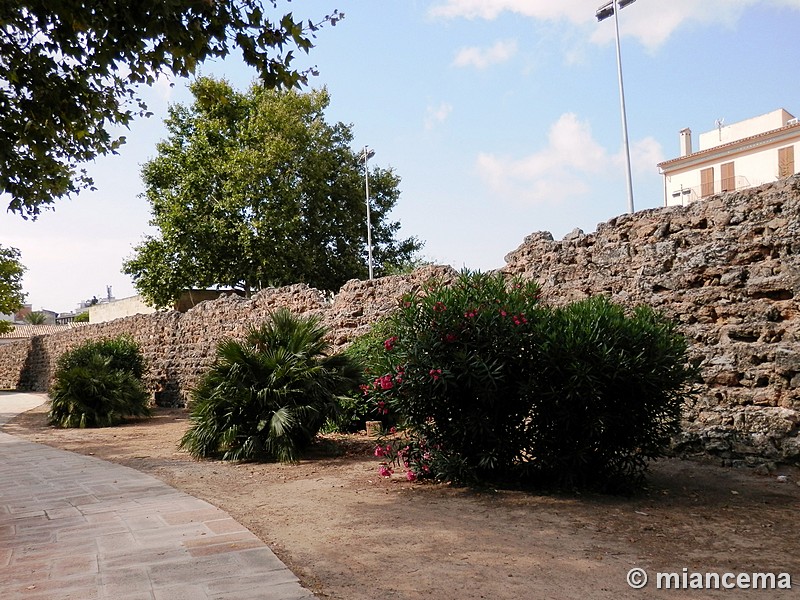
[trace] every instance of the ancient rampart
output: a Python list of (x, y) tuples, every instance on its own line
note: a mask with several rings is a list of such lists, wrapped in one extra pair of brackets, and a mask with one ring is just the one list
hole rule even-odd
[(558, 304), (597, 294), (606, 294), (619, 303), (652, 305), (680, 322), (683, 333), (691, 340), (694, 359), (701, 365), (702, 383), (698, 399), (685, 409), (685, 432), (678, 449), (711, 452), (724, 457), (799, 461), (800, 457), (800, 358), (798, 296), (800, 289), (800, 176), (765, 186), (727, 194), (686, 206), (647, 210), (617, 218), (599, 226), (595, 234), (572, 233), (555, 242), (548, 233), (532, 233), (518, 249), (506, 256), (504, 272), (536, 279), (543, 284), (543, 299)]
[[(542, 284), (544, 301), (563, 303), (596, 294), (605, 294), (625, 305), (647, 303), (676, 319), (692, 344), (692, 357), (701, 367), (700, 395), (685, 410), (684, 434), (676, 443), (676, 452), (708, 452), (730, 460), (800, 462), (800, 360), (798, 295), (800, 291), (800, 176), (759, 188), (731, 193), (687, 206), (647, 210), (602, 223), (595, 234), (576, 231), (557, 242), (547, 233), (534, 233), (506, 257), (505, 273), (534, 278)], [(298, 313), (318, 313), (330, 329), (333, 346), (339, 349), (368, 328), (370, 323), (392, 310), (403, 293), (417, 289), (432, 276), (452, 277), (455, 273), (447, 267), (427, 267), (410, 275), (347, 283), (333, 299), (302, 284), (262, 291), (249, 300), (232, 295), (204, 303), (184, 313), (171, 311), (130, 317), (0, 346), (0, 388), (45, 391), (50, 385), (57, 356), (85, 339), (128, 334), (140, 343), (150, 367), (147, 382), (164, 404), (180, 404), (212, 360), (216, 343), (224, 337), (241, 337), (250, 324), (260, 323), (270, 311), (283, 305)]]

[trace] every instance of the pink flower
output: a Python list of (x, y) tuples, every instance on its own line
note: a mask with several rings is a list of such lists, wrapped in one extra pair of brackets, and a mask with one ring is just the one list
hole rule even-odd
[(379, 475), (383, 477), (390, 477), (393, 473), (392, 469), (387, 466), (389, 465), (383, 464), (379, 467)]
[(456, 334), (452, 333), (446, 333), (444, 337), (444, 341), (448, 343), (451, 343), (455, 342), (458, 338)]
[(375, 387), (384, 390), (392, 389), (394, 386), (394, 384), (392, 376), (387, 374), (375, 380)]
[(441, 369), (431, 369), (429, 372), (434, 381), (438, 381), (441, 377), (442, 371)]
[(398, 338), (397, 336), (393, 336), (384, 341), (384, 346), (387, 351), (389, 351), (393, 350), (396, 342), (397, 342)]
[(410, 470), (406, 472), (406, 476), (407, 480), (411, 482), (416, 481), (417, 477), (415, 473)]
[(502, 317), (506, 317), (507, 316), (507, 312), (503, 309), (502, 308), (499, 312)]
[(390, 431), (391, 434), (396, 434), (397, 432), (397, 430), (395, 426), (391, 427), (389, 431)]
[(382, 457), (385, 456), (385, 452), (383, 447), (379, 445), (377, 447), (376, 445), (374, 452), (374, 456), (378, 457)]
[(439, 301), (438, 301), (433, 305), (433, 310), (436, 312), (443, 312), (447, 309), (443, 302)]

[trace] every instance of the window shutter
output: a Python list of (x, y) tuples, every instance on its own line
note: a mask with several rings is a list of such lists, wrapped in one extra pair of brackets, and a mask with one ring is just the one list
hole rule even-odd
[(705, 198), (714, 194), (714, 171), (713, 167), (701, 170), (701, 197)]
[(735, 178), (734, 163), (732, 162), (721, 164), (721, 191), (735, 191)]
[(789, 177), (795, 173), (794, 158), (794, 146), (789, 146), (778, 150), (778, 162), (779, 178)]

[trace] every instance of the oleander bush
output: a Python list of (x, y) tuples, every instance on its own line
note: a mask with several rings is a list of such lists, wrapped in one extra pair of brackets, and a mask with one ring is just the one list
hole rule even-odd
[(327, 331), (316, 316), (296, 316), (286, 309), (276, 310), (261, 327), (251, 327), (243, 341), (228, 339), (218, 344), (215, 362), (191, 394), (190, 427), (182, 439), (181, 446), (197, 458), (218, 457), (224, 460), (268, 460), (295, 461), (312, 442), (326, 420), (335, 413), (338, 397), (357, 388), (362, 380), (362, 371), (357, 363), (344, 354), (329, 354), (329, 345), (325, 338)]
[(696, 370), (688, 362), (686, 339), (676, 331), (676, 324), (645, 305), (627, 310), (601, 295), (547, 312), (547, 319), (536, 324), (537, 362), (538, 371), (523, 392), (531, 398), (530, 411), (523, 425), (524, 436), (530, 443), (524, 455), (533, 459), (526, 462), (536, 475), (562, 485), (597, 487), (614, 491), (632, 488), (641, 484), (649, 461), (662, 456), (672, 437), (679, 432), (682, 405), (692, 393)]
[(384, 345), (367, 360), (377, 374), (367, 390), (375, 405), (386, 407), (405, 428), (404, 436), (376, 448), (384, 475), (401, 466), (412, 478), (425, 477), (465, 482), (532, 484), (623, 489), (639, 484), (649, 459), (660, 457), (671, 436), (679, 430), (681, 404), (690, 392), (694, 371), (687, 363), (687, 344), (671, 322), (649, 308), (639, 307), (629, 311), (599, 296), (560, 309), (541, 305), (536, 283), (465, 270), (453, 284), (431, 282), (422, 292), (407, 295), (386, 322)]
[(50, 390), (51, 406), (49, 413), (49, 422), (60, 427), (105, 427), (119, 424), (129, 417), (150, 417), (149, 398), (141, 379), (146, 368), (139, 346), (128, 336), (115, 338), (86, 342), (63, 354), (58, 361), (53, 385)]

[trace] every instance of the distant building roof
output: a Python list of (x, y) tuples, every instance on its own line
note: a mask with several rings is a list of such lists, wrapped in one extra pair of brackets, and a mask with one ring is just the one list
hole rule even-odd
[(87, 323), (70, 323), (62, 325), (54, 325), (50, 324), (44, 325), (16, 325), (12, 331), (0, 334), (0, 339), (25, 339), (40, 335), (44, 335), (51, 334), (77, 327), (83, 326)]

